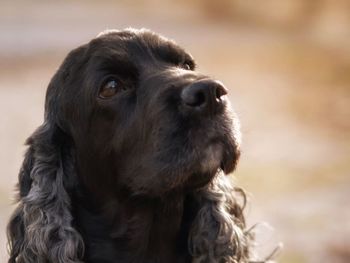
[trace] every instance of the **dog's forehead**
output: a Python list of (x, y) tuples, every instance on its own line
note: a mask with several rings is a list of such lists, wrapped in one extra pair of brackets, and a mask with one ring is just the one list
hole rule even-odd
[(145, 29), (134, 29), (130, 28), (125, 30), (107, 30), (100, 33), (91, 43), (97, 43), (97, 50), (100, 47), (107, 47), (112, 52), (130, 53), (137, 54), (139, 51), (141, 54), (150, 53), (169, 53), (170, 55), (184, 57), (192, 57), (181, 47), (174, 41), (152, 31)]
[(150, 45), (158, 44), (159, 45), (164, 44), (168, 45), (173, 43), (174, 47), (178, 45), (172, 40), (154, 32), (150, 30), (146, 29), (139, 29), (127, 28), (129, 29), (121, 30), (106, 30), (99, 33), (95, 39), (102, 39), (123, 42), (127, 42), (131, 41), (138, 42)]

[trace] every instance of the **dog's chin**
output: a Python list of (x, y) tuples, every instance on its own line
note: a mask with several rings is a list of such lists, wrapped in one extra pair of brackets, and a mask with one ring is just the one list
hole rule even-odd
[(236, 146), (229, 151), (225, 151), (223, 155), (223, 157), (220, 163), (220, 168), (226, 175), (232, 173), (235, 169), (237, 165), (240, 155), (240, 151), (238, 147)]
[[(210, 184), (217, 175), (222, 172), (226, 174), (233, 172), (237, 162), (239, 154), (238, 148), (234, 142), (235, 141), (228, 138), (218, 138), (210, 143), (201, 145), (191, 149), (186, 155), (186, 153), (178, 154), (178, 159), (173, 159), (173, 162), (169, 162), (161, 169), (157, 171), (151, 170), (150, 174), (154, 174), (154, 176), (149, 177), (145, 183), (140, 186), (130, 186), (134, 189), (132, 192), (139, 195), (156, 196), (162, 196), (168, 193), (172, 193), (182, 191), (182, 190), (189, 191), (197, 190)], [(163, 160), (159, 161), (158, 157), (153, 159), (160, 164)], [(149, 167), (160, 167), (156, 165), (152, 165)], [(135, 173), (138, 174), (142, 174), (142, 171)]]
[(239, 152), (236, 146), (230, 146), (224, 146), (220, 144), (213, 144), (208, 147), (204, 152), (203, 157), (199, 162), (200, 166), (198, 171), (192, 173), (187, 182), (186, 188), (191, 189), (196, 189), (204, 187), (210, 183), (218, 173), (223, 172), (226, 174), (233, 172), (237, 163), (239, 156)]
[(215, 143), (208, 146), (204, 152), (203, 157), (200, 162), (201, 172), (205, 174), (208, 173), (216, 172), (220, 169), (226, 174), (233, 172), (237, 164), (240, 155), (239, 148), (236, 143), (228, 143), (224, 144), (220, 143)]

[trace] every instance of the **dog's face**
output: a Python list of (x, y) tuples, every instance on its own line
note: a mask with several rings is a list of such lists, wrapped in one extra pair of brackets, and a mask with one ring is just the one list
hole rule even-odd
[(239, 156), (238, 121), (229, 110), (226, 88), (220, 83), (195, 71), (195, 64), (191, 56), (173, 42), (148, 31), (125, 30), (109, 32), (101, 35), (87, 44), (71, 52), (55, 78), (61, 78), (60, 85), (53, 85), (49, 88), (47, 96), (47, 114), (56, 115), (59, 124), (72, 139), (75, 148), (79, 175), (88, 187), (112, 192), (125, 191), (134, 195), (158, 196), (173, 191), (193, 190), (208, 184), (220, 169), (227, 173), (232, 172)]

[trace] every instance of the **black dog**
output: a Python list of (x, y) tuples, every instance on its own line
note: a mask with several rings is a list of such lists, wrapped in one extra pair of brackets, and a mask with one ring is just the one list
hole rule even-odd
[(70, 53), (51, 81), (47, 90), (44, 122), (27, 141), (28, 148), (19, 176), (19, 204), (10, 221), (8, 228), (10, 251), (9, 262), (28, 263), (118, 262), (155, 263), (204, 262), (247, 262), (249, 255), (250, 234), (245, 231), (245, 224), (242, 212), (245, 197), (243, 192), (233, 187), (225, 175), (233, 171), (239, 157), (239, 136), (237, 119), (229, 110), (225, 87), (220, 83), (195, 71), (195, 64), (191, 56), (173, 42), (149, 31), (128, 29), (124, 31), (108, 31)]

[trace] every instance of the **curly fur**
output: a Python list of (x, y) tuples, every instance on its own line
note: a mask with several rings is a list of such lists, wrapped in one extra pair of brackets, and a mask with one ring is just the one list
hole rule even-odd
[[(12, 217), (8, 229), (9, 244), (11, 252), (9, 262), (16, 262), (20, 263), (29, 262), (67, 262), (69, 263), (78, 262), (83, 252), (83, 242), (81, 236), (72, 226), (73, 217), (70, 211), (70, 198), (67, 193), (64, 186), (64, 172), (62, 155), (62, 151), (54, 142), (54, 129), (49, 124), (45, 123), (30, 137), (27, 143), (30, 147), (20, 172), (20, 180), (31, 180), (30, 189), (25, 189), (25, 185), (20, 186), (20, 194), (19, 205)], [(69, 157), (64, 159), (69, 161)]]
[[(243, 211), (245, 200), (245, 194), (241, 189), (233, 188), (228, 178), (220, 173), (207, 188), (201, 190), (196, 197), (202, 205), (193, 223), (189, 238), (189, 249), (194, 258), (193, 262), (248, 262), (248, 249), (252, 236), (244, 231), (245, 227), (245, 221)], [(243, 205), (237, 202), (243, 198)]]
[[(103, 160), (92, 161), (86, 153), (84, 145), (89, 145), (101, 155), (112, 151), (102, 150), (88, 136), (81, 141), (87, 126), (82, 126), (82, 132), (76, 131), (81, 123), (76, 121), (87, 112), (87, 106), (80, 106), (79, 111), (70, 113), (70, 121), (66, 110), (77, 101), (86, 103), (87, 99), (78, 99), (82, 92), (66, 95), (75, 87), (79, 77), (94, 75), (86, 64), (90, 53), (99, 51), (99, 41), (106, 39), (111, 43), (113, 34), (118, 34), (118, 39), (130, 38), (135, 42), (142, 37), (142, 44), (149, 42), (161, 43), (164, 39), (154, 39), (155, 35), (149, 32), (128, 30), (114, 33), (103, 34), (89, 44), (71, 52), (53, 79), (48, 90), (46, 104), (45, 121), (27, 141), (28, 148), (19, 174), (18, 195), (18, 205), (11, 218), (8, 227), (8, 235), (10, 256), (9, 263), (51, 263), (103, 262), (94, 259), (106, 254), (112, 262), (140, 262), (140, 258), (150, 258), (149, 262), (163, 262), (166, 257), (175, 259), (170, 262), (236, 262), (248, 262), (252, 235), (245, 231), (246, 227), (243, 212), (245, 204), (245, 193), (232, 185), (230, 179), (221, 172), (214, 171), (213, 179), (192, 190), (174, 189), (174, 182), (192, 182), (190, 177), (176, 177), (173, 182), (161, 181), (155, 175), (146, 182), (140, 177), (133, 177), (133, 182), (126, 178), (125, 181), (118, 181), (117, 187), (123, 184), (127, 190), (120, 198), (120, 192), (116, 195), (108, 188), (111, 182), (107, 180), (97, 188), (95, 170)], [(171, 178), (177, 176), (176, 169), (166, 166), (157, 167), (152, 161), (148, 161), (149, 166), (143, 166), (139, 164), (124, 169), (122, 175), (128, 172), (138, 174), (138, 166), (147, 174), (156, 169)], [(175, 128), (173, 123), (161, 123), (158, 133), (148, 136), (156, 136), (160, 145), (165, 145), (166, 138), (164, 127)], [(124, 149), (123, 143), (130, 140), (134, 136), (132, 132), (122, 132), (119, 127), (118, 149)], [(174, 258), (171, 247), (166, 245), (167, 239), (171, 244), (176, 236), (181, 236), (178, 251), (179, 259)], [(166, 156), (172, 156), (181, 143), (180, 138), (175, 138), (167, 147)], [(232, 154), (237, 162), (238, 154), (231, 151), (223, 156), (227, 169), (232, 170), (235, 164), (230, 164)], [(139, 157), (134, 153), (129, 156), (125, 153), (123, 162), (118, 162), (119, 168)], [(90, 217), (96, 210), (91, 198), (98, 200), (104, 212)], [(100, 247), (89, 237), (91, 233), (102, 236), (97, 236), (106, 247)], [(187, 158), (199, 158), (198, 149), (187, 153)], [(174, 200), (164, 205), (167, 194), (165, 189), (174, 196)], [(153, 84), (168, 75), (163, 72), (152, 79)], [(135, 122), (133, 131), (141, 130), (146, 125)], [(200, 169), (191, 163), (181, 171)], [(120, 244), (129, 243), (130, 253)], [(208, 132), (216, 132), (219, 128), (208, 128)], [(227, 141), (234, 145), (233, 138), (228, 136)], [(153, 119), (162, 120), (151, 112)], [(122, 125), (123, 129), (132, 125), (128, 123)], [(149, 149), (144, 144), (137, 149)], [(170, 226), (158, 226), (169, 221)], [(190, 82), (198, 75), (191, 74)], [(180, 84), (173, 84), (179, 86), (183, 85), (185, 74)], [(145, 138), (148, 134), (144, 131), (141, 137)], [(87, 83), (87, 80), (79, 80), (79, 83)], [(84, 119), (79, 119), (82, 123), (88, 123)], [(138, 236), (139, 232), (144, 232), (144, 236)], [(156, 109), (166, 108), (163, 104)], [(167, 82), (176, 80), (174, 76)], [(145, 151), (141, 156), (149, 156)], [(186, 159), (180, 163), (187, 165)], [(100, 138), (97, 133), (93, 132), (94, 136)], [(102, 53), (93, 57), (102, 57)], [(153, 98), (162, 98), (156, 94)], [(96, 166), (89, 166), (94, 161)], [(87, 176), (91, 170), (92, 177)], [(155, 217), (159, 223), (154, 224)], [(119, 240), (116, 244), (113, 238)], [(187, 241), (187, 246), (181, 247)], [(158, 247), (159, 251), (152, 251)], [(83, 165), (79, 162), (81, 157)]]

